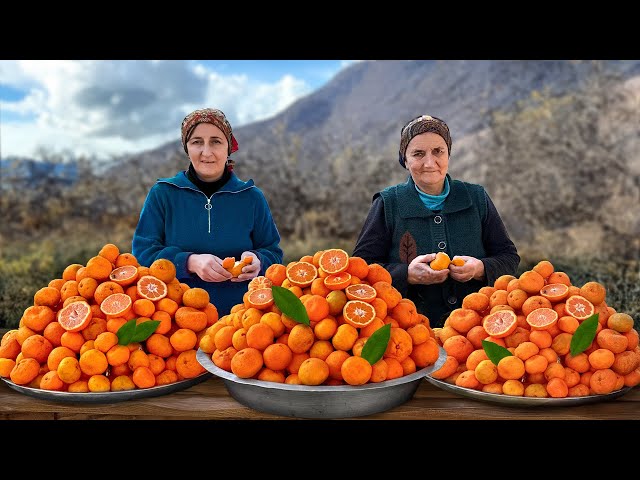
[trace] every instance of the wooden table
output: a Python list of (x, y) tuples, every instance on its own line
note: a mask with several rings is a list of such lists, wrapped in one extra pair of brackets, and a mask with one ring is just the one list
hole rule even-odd
[[(91, 404), (55, 402), (29, 396), (10, 388), (5, 382), (0, 382), (0, 419), (39, 420), (87, 420), (91, 419), (124, 420), (128, 419), (161, 420), (217, 420), (292, 419), (254, 410), (243, 405), (230, 396), (222, 380), (214, 376), (184, 390), (157, 397), (130, 400), (108, 404)], [(619, 398), (598, 403), (566, 407), (513, 407), (479, 401), (439, 389), (426, 381), (422, 381), (413, 398), (407, 402), (386, 412), (358, 418), (380, 420), (640, 420), (640, 388), (635, 388)]]

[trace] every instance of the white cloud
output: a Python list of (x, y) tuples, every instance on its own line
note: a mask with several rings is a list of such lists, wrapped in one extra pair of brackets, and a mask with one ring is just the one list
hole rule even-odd
[(240, 74), (222, 75), (199, 64), (186, 61), (6, 61), (0, 62), (0, 83), (26, 91), (26, 96), (18, 102), (0, 102), (0, 111), (8, 113), (0, 125), (1, 155), (31, 155), (41, 147), (57, 152), (66, 149), (79, 153), (101, 157), (153, 148), (166, 142), (179, 139), (180, 124), (185, 115), (194, 109), (209, 106), (222, 109), (234, 127), (273, 116), (312, 90), (304, 80), (285, 74), (275, 82), (268, 83)]

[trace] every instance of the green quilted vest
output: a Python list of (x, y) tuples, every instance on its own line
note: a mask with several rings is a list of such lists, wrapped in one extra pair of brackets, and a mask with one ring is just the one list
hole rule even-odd
[[(420, 199), (410, 175), (406, 183), (385, 188), (380, 194), (384, 202), (385, 219), (389, 230), (393, 232), (392, 245), (388, 262), (409, 264), (416, 256), (441, 251), (446, 252), (451, 259), (456, 255), (468, 255), (480, 259), (486, 256), (482, 241), (482, 222), (487, 213), (485, 192), (482, 186), (454, 180), (447, 175), (450, 183), (450, 191), (440, 212), (436, 213), (426, 208)], [(409, 285), (407, 297), (414, 301), (419, 312), (427, 316), (432, 327), (441, 327), (451, 311), (461, 307), (462, 301), (467, 294), (478, 291), (485, 283), (475, 280), (463, 283), (448, 278), (444, 283), (435, 285)]]

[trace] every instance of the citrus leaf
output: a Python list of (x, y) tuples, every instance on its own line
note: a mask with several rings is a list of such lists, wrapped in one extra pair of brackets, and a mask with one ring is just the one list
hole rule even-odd
[(148, 320), (137, 325), (130, 341), (131, 343), (140, 342), (144, 341), (155, 332), (161, 322), (156, 320)]
[(361, 356), (365, 359), (373, 366), (383, 355), (386, 350), (390, 337), (390, 332), (391, 324), (388, 323), (374, 332), (367, 340), (361, 352)]
[(595, 313), (582, 322), (575, 331), (570, 343), (570, 355), (575, 356), (587, 349), (592, 343), (597, 330), (599, 314)]
[(507, 349), (499, 345), (494, 342), (488, 341), (483, 339), (482, 342), (483, 348), (489, 359), (493, 364), (497, 365), (499, 361), (503, 358), (508, 356), (512, 356), (512, 353)]
[(275, 285), (271, 287), (274, 301), (278, 308), (286, 315), (296, 321), (310, 326), (310, 321), (306, 309), (298, 297), (292, 292), (286, 288)]
[(131, 319), (120, 327), (117, 332), (118, 340), (118, 345), (127, 345), (130, 343), (136, 329), (136, 319)]

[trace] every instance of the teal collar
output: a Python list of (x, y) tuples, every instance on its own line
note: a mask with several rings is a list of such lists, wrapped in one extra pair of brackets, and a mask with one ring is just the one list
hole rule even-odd
[[(407, 182), (397, 186), (396, 194), (400, 196), (399, 215), (403, 218), (421, 217), (426, 218), (436, 215), (436, 213), (426, 208), (421, 200), (412, 177), (409, 175)], [(471, 197), (463, 181), (452, 180), (449, 174), (446, 175), (450, 186), (449, 194), (444, 202), (440, 214), (447, 214), (463, 210), (472, 206), (472, 202)]]
[(427, 209), (434, 211), (439, 211), (442, 207), (446, 198), (449, 195), (450, 189), (449, 181), (447, 177), (445, 177), (444, 186), (442, 193), (438, 195), (431, 195), (424, 192), (415, 184), (415, 188), (418, 193), (420, 199)]

